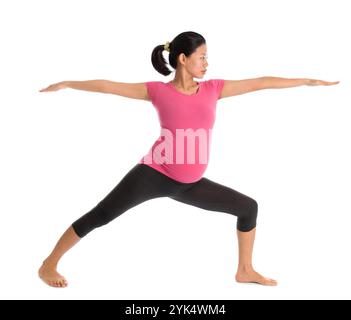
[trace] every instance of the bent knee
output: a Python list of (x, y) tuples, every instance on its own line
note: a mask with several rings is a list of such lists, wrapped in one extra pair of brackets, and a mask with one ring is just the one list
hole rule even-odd
[(251, 200), (250, 209), (251, 207), (249, 215), (254, 219), (256, 220), (257, 219), (258, 211), (258, 204), (256, 200), (253, 199)]
[(238, 217), (237, 224), (237, 229), (240, 231), (246, 232), (250, 231), (254, 228), (256, 227), (257, 218), (258, 214), (258, 204), (256, 200), (250, 198), (247, 205), (245, 210), (243, 211), (241, 216)]
[(246, 214), (245, 219), (251, 227), (251, 229), (253, 225), (256, 225), (256, 222), (258, 214), (258, 204), (256, 200), (252, 199), (250, 199), (248, 207)]

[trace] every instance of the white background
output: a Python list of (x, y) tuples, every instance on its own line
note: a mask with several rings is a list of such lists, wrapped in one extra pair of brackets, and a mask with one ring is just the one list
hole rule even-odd
[[(351, 25), (347, 1), (174, 1), (59, 1), (7, 1), (0, 4), (1, 51), (0, 56), (1, 211), (1, 275), (0, 298), (8, 299), (350, 299), (350, 236), (351, 208), (349, 195), (351, 178), (350, 163), (350, 47), (346, 47)], [(278, 287), (266, 287), (253, 284), (239, 284), (234, 281), (237, 264), (236, 218), (228, 214), (203, 210), (165, 198), (151, 200), (131, 209), (106, 226), (95, 230), (68, 252), (59, 265), (59, 270), (70, 284), (66, 289), (50, 288), (37, 277), (37, 270), (58, 239), (70, 224), (97, 204), (147, 152), (159, 134), (158, 115), (150, 102), (113, 95), (68, 89), (55, 92), (39, 93), (40, 89), (58, 81), (102, 79), (125, 82), (170, 81), (175, 74), (165, 77), (154, 71), (150, 59), (153, 48), (173, 39), (179, 33), (192, 30), (202, 34), (207, 41), (209, 65), (205, 78), (242, 79), (264, 76), (318, 79), (341, 82), (335, 86), (302, 87), (263, 90), (218, 101), (216, 123), (213, 131), (211, 159), (205, 177), (233, 188), (257, 200), (259, 211), (253, 264), (259, 273), (278, 280)]]

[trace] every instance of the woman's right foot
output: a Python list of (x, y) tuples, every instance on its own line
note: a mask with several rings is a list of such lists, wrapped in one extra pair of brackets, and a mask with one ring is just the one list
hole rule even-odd
[(60, 274), (56, 271), (56, 266), (51, 265), (44, 262), (43, 263), (38, 272), (39, 277), (47, 284), (50, 286), (55, 287), (66, 287), (68, 284), (67, 280)]

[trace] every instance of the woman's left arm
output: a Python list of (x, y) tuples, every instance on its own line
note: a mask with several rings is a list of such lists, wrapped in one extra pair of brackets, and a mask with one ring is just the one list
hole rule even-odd
[(339, 81), (331, 82), (321, 80), (304, 78), (290, 78), (270, 77), (262, 77), (262, 83), (263, 89), (278, 88), (286, 88), (299, 86), (304, 85), (314, 86), (321, 85), (334, 85), (339, 83)]
[(339, 81), (333, 82), (329, 82), (321, 80), (312, 79), (304, 78), (289, 78), (273, 77), (265, 76), (263, 77), (240, 80), (224, 80), (224, 85), (221, 92), (219, 99), (247, 93), (254, 91), (265, 89), (282, 88), (286, 88), (299, 86), (306, 85), (312, 86), (321, 85), (334, 85), (340, 82)]

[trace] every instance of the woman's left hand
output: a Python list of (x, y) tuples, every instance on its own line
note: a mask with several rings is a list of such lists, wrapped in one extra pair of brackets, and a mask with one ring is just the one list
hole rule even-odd
[(312, 86), (325, 85), (334, 85), (339, 83), (341, 81), (329, 82), (321, 80), (311, 79), (306, 79), (306, 85)]

